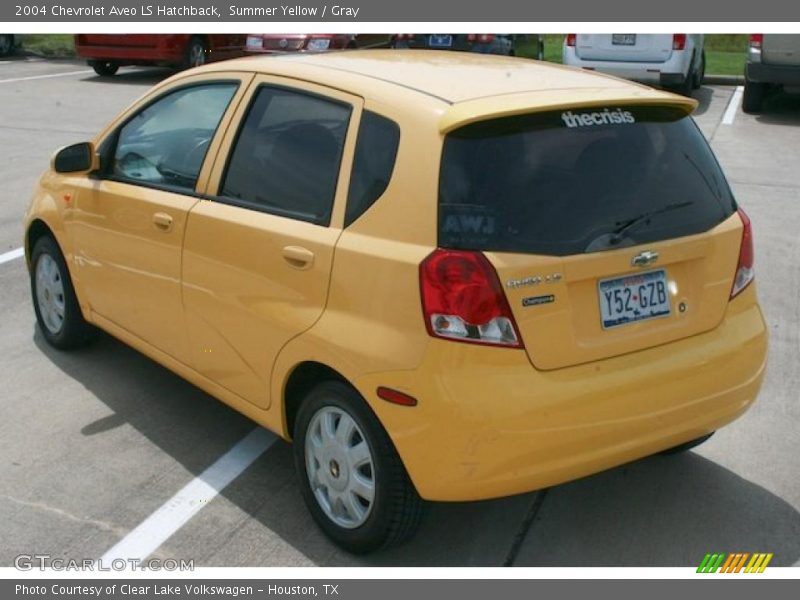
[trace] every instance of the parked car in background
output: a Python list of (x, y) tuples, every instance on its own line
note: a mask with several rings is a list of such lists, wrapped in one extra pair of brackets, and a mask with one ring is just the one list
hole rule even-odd
[(702, 85), (705, 72), (704, 36), (700, 34), (637, 34), (633, 33), (611, 34), (573, 34), (566, 35), (563, 46), (563, 64), (603, 72), (644, 83), (672, 88), (686, 96)]
[(113, 76), (121, 66), (146, 65), (166, 66), (177, 68), (188, 68), (215, 61), (238, 57), (244, 54), (246, 34), (211, 34), (207, 35), (175, 34), (80, 34), (75, 36), (75, 48), (78, 56), (85, 59), (99, 76)]
[[(430, 49), (462, 51), (512, 56), (516, 54), (515, 47), (515, 36), (508, 34), (396, 34), (392, 36), (391, 47), (396, 48)], [(543, 58), (543, 45), (540, 37), (538, 59)]]
[(749, 43), (745, 73), (745, 86), (743, 100), (743, 111), (752, 113), (760, 111), (766, 93), (772, 89), (781, 90), (788, 93), (800, 93), (800, 34), (751, 34)]
[(697, 101), (613, 78), (538, 61), (465, 53), (367, 50), (250, 59), (201, 67), (161, 82), (92, 139), (57, 151), (37, 186), (26, 217), (24, 248), (41, 339), (62, 350), (88, 343), (98, 326), (294, 444), (299, 487), (313, 518), (334, 542), (360, 553), (402, 541), (415, 531), (425, 500), (462, 501), (501, 497), (544, 488), (664, 451), (687, 450), (745, 412), (758, 393), (765, 370), (767, 331), (756, 295), (752, 230), (707, 142), (691, 117)]
[(389, 42), (389, 34), (332, 34), (328, 33), (310, 34), (290, 34), (271, 33), (267, 34), (248, 34), (246, 42), (246, 49), (247, 53), (270, 54), (275, 54), (295, 52), (315, 52), (342, 49), (369, 48), (387, 46)]
[(18, 37), (13, 34), (0, 34), (0, 57), (5, 56), (12, 54), (16, 47), (18, 43)]

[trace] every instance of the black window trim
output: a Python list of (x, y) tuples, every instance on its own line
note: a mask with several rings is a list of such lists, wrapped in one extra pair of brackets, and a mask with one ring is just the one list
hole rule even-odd
[(305, 222), (323, 227), (330, 227), (342, 170), (344, 155), (344, 149), (347, 143), (347, 131), (339, 153), (336, 177), (333, 188), (334, 192), (329, 213), (326, 219), (315, 219), (306, 214), (294, 211), (283, 210), (252, 201), (223, 195), (219, 193), (227, 177), (231, 161), (244, 126), (262, 89), (266, 88), (286, 91), (316, 98), (331, 103), (340, 105), (348, 109), (347, 130), (351, 127), (355, 104), (319, 93), (290, 86), (269, 82), (261, 82), (255, 88), (252, 93), (246, 110), (239, 122), (227, 155), (222, 173), (218, 183), (216, 194), (204, 194), (203, 199), (266, 214)]
[[(183, 195), (198, 199), (206, 198), (207, 195), (198, 191), (196, 186), (191, 189), (173, 185), (139, 181), (116, 175), (111, 171), (120, 135), (122, 129), (142, 112), (161, 100), (175, 93), (192, 88), (235, 84), (233, 94), (221, 116), (211, 140), (219, 134), (219, 125), (230, 108), (234, 98), (242, 85), (242, 80), (233, 78), (231, 79), (219, 79), (190, 82), (170, 88), (159, 94), (140, 107), (116, 127), (100, 144), (100, 148), (105, 151), (100, 154), (101, 162), (100, 169), (89, 175), (95, 179), (132, 185), (138, 187)], [(201, 163), (201, 171), (208, 158), (209, 145)], [(103, 148), (107, 143), (110, 145), (107, 149)]]

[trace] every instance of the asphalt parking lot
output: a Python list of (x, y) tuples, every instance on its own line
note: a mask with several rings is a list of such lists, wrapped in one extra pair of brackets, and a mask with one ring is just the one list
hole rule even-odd
[[(215, 498), (190, 498), (193, 516), (155, 549), (154, 556), (194, 559), (196, 566), (696, 566), (706, 552), (773, 552), (772, 566), (800, 565), (800, 202), (800, 98), (775, 97), (760, 116), (745, 115), (738, 109), (733, 87), (705, 86), (694, 95), (702, 103), (695, 118), (720, 159), (738, 199), (754, 222), (757, 285), (771, 335), (769, 367), (760, 398), (749, 412), (694, 451), (681, 456), (653, 457), (548, 490), (496, 501), (431, 505), (416, 538), (407, 545), (366, 557), (354, 557), (337, 550), (317, 529), (304, 507), (295, 478), (290, 446), (274, 442)], [(123, 69), (117, 77), (103, 80), (82, 64), (21, 59), (0, 62), (0, 224), (0, 303), (0, 539), (0, 566), (12, 566), (18, 554), (46, 553), (59, 558), (98, 558), (106, 553), (253, 430), (254, 424), (138, 353), (105, 336), (89, 349), (67, 354), (50, 349), (36, 330), (24, 261), (10, 254), (22, 244), (21, 220), (36, 179), (56, 147), (91, 138), (110, 118), (170, 72), (151, 69)]]

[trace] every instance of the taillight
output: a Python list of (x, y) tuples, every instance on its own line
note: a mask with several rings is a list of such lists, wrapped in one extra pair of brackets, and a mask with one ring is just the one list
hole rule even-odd
[(475, 43), (475, 42), (484, 44), (487, 43), (491, 43), (494, 37), (494, 34), (467, 34), (467, 41), (470, 43)]
[(686, 46), (687, 34), (673, 34), (673, 50), (684, 50)]
[(763, 44), (763, 34), (750, 34), (749, 44), (750, 48), (757, 49), (761, 49)]
[(735, 277), (730, 296), (731, 300), (742, 291), (754, 280), (754, 255), (752, 226), (749, 218), (743, 210), (739, 207), (738, 212), (743, 224), (742, 236), (738, 261)]
[(483, 254), (479, 252), (436, 249), (420, 264), (420, 283), (423, 311), (427, 329), (431, 336), (460, 341), (520, 348), (522, 344), (513, 316), (495, 270)]
[(565, 42), (567, 47), (575, 47), (576, 45), (576, 34), (574, 33), (570, 33), (566, 35), (566, 40)]

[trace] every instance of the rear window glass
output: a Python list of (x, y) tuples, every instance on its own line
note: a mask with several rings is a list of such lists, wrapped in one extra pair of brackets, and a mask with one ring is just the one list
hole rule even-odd
[(450, 248), (551, 255), (571, 255), (651, 242), (704, 232), (725, 220), (735, 209), (735, 203), (720, 167), (695, 123), (680, 110), (661, 107), (609, 107), (527, 115), (471, 124), (447, 135), (443, 149), (439, 201), (439, 246)]

